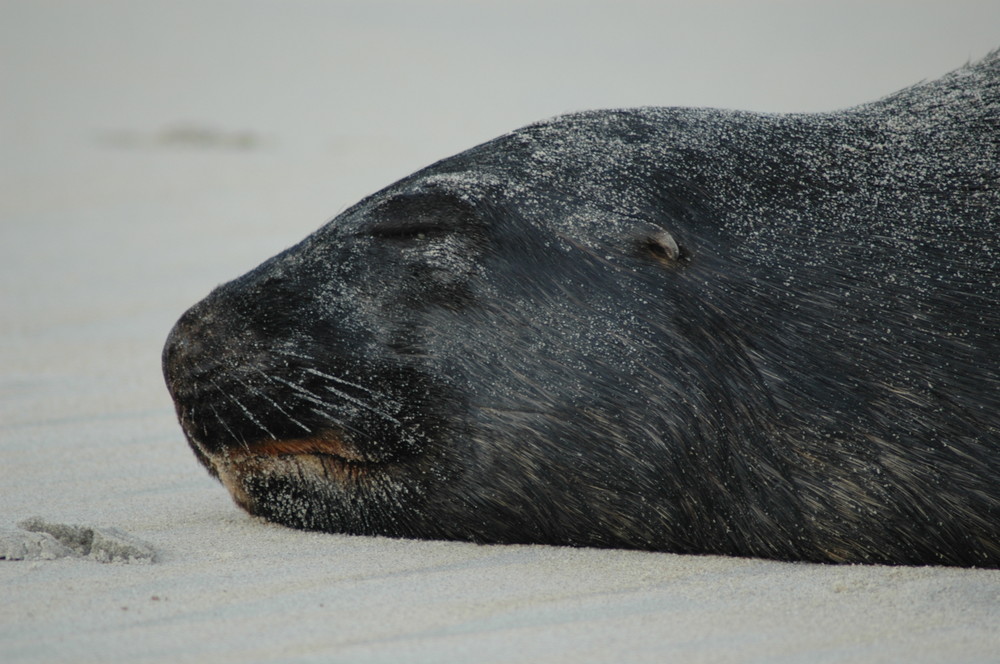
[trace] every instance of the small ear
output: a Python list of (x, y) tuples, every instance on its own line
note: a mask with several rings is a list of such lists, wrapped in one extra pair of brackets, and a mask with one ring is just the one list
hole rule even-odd
[(673, 266), (678, 264), (687, 258), (687, 253), (678, 243), (672, 234), (662, 228), (654, 226), (647, 229), (640, 237), (640, 250), (647, 255), (662, 263)]

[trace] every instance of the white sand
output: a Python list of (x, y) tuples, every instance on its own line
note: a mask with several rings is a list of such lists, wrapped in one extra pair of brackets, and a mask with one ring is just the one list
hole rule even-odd
[(300, 238), (355, 200), (422, 165), (535, 119), (582, 108), (635, 105), (710, 105), (769, 110), (821, 110), (857, 103), (945, 72), (1000, 45), (1000, 2), (697, 3), (621, 2), (372, 2), (253, 1), (144, 3), (6, 1), (0, 11), (0, 530), (36, 514), (50, 521), (117, 527), (153, 544), (160, 558), (153, 564), (104, 564), (80, 557), (46, 561), (0, 561), (0, 662), (241, 662), (590, 662), (1000, 662), (1000, 571), (931, 568), (837, 567), (632, 552), (399, 541), (302, 533), (264, 523), (241, 513), (187, 450), (159, 374), (159, 347), (175, 317), (209, 290)]

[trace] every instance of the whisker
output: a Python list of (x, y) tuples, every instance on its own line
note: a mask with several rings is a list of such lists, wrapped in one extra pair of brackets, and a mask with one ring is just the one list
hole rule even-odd
[(245, 440), (235, 434), (218, 412), (213, 405), (209, 406), (215, 415), (217, 420), (226, 430), (229, 433), (233, 440), (241, 444), (248, 453), (250, 452), (249, 446)]
[[(276, 401), (272, 398), (252, 385), (239, 381), (243, 386), (269, 403), (289, 420), (304, 430), (308, 433), (313, 433), (310, 428), (293, 417)], [(259, 369), (255, 370), (266, 380), (273, 380)]]
[(369, 405), (364, 402), (330, 386), (324, 386), (326, 390), (330, 391), (337, 396), (385, 418), (398, 425), (402, 423), (398, 419), (389, 413), (381, 410)]
[[(390, 406), (398, 409), (400, 405), (395, 399), (387, 399), (385, 395), (365, 386), (318, 370), (311, 367), (303, 367), (301, 371), (335, 383), (361, 390), (385, 402)], [(324, 385), (325, 389), (342, 399), (382, 417), (397, 425), (401, 425), (400, 421), (388, 411), (381, 409), (329, 385)], [(321, 396), (300, 385), (278, 377), (271, 377), (263, 374), (268, 380), (279, 381), (304, 395), (311, 397), (310, 401), (324, 405), (330, 405)], [(301, 359), (312, 360), (313, 358), (304, 354), (281, 349), (274, 351), (278, 354)]]
[[(399, 420), (390, 414), (375, 408), (356, 398), (326, 386), (326, 389), (332, 391), (339, 397), (386, 419), (394, 424), (398, 425), (402, 424)], [(274, 377), (274, 380), (278, 381), (290, 387), (306, 400), (319, 405), (328, 407), (332, 405), (321, 397), (300, 385), (279, 377)]]
[(321, 396), (313, 392), (301, 385), (280, 377), (274, 376), (273, 380), (291, 388), (301, 396), (321, 405), (331, 405), (324, 401)]
[(248, 420), (267, 434), (274, 440), (278, 438), (270, 431), (253, 415), (251, 411), (234, 396), (223, 390), (214, 381), (210, 380), (208, 381), (225, 397), (234, 403), (241, 409)]
[(319, 371), (313, 368), (305, 368), (304, 371), (322, 378), (341, 384), (356, 388), (364, 391), (375, 396), (383, 396), (375, 391), (362, 385)]
[(356, 428), (345, 423), (337, 417), (329, 412), (319, 408), (310, 408), (311, 411), (333, 422), (340, 431), (344, 433), (353, 433), (357, 435), (363, 435), (363, 433)]
[[(347, 379), (320, 371), (312, 367), (302, 367), (301, 371), (320, 377), (333, 382), (355, 388), (377, 397), (385, 398), (385, 395), (362, 384), (347, 380)], [(314, 357), (303, 354), (289, 351), (277, 350), (275, 353), (291, 357), (313, 361)]]

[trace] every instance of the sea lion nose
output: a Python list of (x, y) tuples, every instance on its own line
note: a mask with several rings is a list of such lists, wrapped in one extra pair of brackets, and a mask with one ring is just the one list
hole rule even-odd
[(210, 315), (197, 311), (197, 305), (186, 312), (177, 322), (168, 335), (162, 353), (162, 367), (167, 386), (175, 398), (199, 376), (205, 373), (210, 365), (215, 365), (209, 339)]

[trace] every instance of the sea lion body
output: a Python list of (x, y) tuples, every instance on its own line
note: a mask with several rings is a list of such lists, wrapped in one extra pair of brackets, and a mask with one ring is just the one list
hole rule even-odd
[(164, 371), (183, 428), (196, 455), (248, 511), (291, 526), (337, 532), (492, 542), (526, 542), (752, 556), (809, 561), (1000, 566), (1000, 58), (996, 56), (871, 104), (829, 114), (772, 115), (715, 110), (654, 108), (580, 113), (529, 126), (424, 169), (357, 204), (298, 244), (210, 294), (181, 317), (164, 349)]

